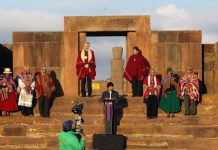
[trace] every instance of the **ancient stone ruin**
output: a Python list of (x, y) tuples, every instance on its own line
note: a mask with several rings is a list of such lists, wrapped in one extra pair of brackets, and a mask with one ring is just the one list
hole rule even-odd
[[(176, 73), (180, 73), (183, 72), (188, 64), (192, 65), (195, 71), (199, 72), (200, 76), (208, 88), (208, 93), (215, 93), (218, 85), (217, 44), (202, 44), (202, 33), (200, 30), (164, 31), (152, 31), (150, 25), (150, 16), (66, 16), (64, 19), (64, 32), (13, 32), (13, 66), (15, 74), (21, 70), (24, 64), (29, 64), (37, 70), (41, 63), (46, 63), (49, 68), (57, 73), (57, 76), (60, 80), (65, 92), (65, 95), (70, 96), (75, 96), (79, 94), (79, 87), (80, 85), (76, 76), (75, 66), (78, 51), (86, 40), (86, 35), (122, 35), (126, 36), (126, 59), (132, 54), (132, 47), (137, 46), (141, 49), (143, 54), (157, 71), (159, 73), (164, 73), (164, 71), (168, 66), (172, 66)], [(129, 83), (124, 83), (124, 94), (130, 94), (131, 92)], [(93, 24), (93, 20), (96, 22)]]
[(119, 94), (123, 95), (123, 78), (124, 64), (124, 60), (122, 58), (123, 48), (121, 47), (113, 47), (113, 57), (111, 61), (111, 80), (114, 84), (115, 82), (115, 88), (119, 93)]
[[(63, 88), (65, 97), (56, 98), (51, 109), (51, 119), (40, 118), (37, 104), (34, 108), (35, 117), (22, 117), (19, 112), (13, 113), (11, 117), (0, 117), (0, 150), (58, 150), (57, 134), (61, 131), (63, 122), (74, 118), (71, 112), (72, 106), (78, 102), (82, 102), (84, 105), (83, 115), (85, 122), (82, 126), (87, 137), (86, 149), (90, 149), (92, 142), (92, 134), (103, 133), (104, 129), (104, 119), (102, 103), (99, 103), (99, 96), (95, 96), (90, 98), (82, 98), (78, 97), (80, 84), (77, 78), (75, 68), (78, 51), (86, 40), (86, 36), (93, 35), (95, 36), (110, 35), (126, 36), (126, 56), (127, 60), (132, 53), (132, 47), (137, 46), (141, 49), (143, 54), (159, 74), (164, 73), (167, 67), (171, 65), (175, 73), (180, 74), (185, 71), (187, 65), (192, 65), (194, 69), (206, 85), (208, 94), (203, 95), (202, 101), (198, 106), (198, 112), (197, 116), (184, 116), (184, 104), (181, 112), (176, 114), (176, 118), (166, 118), (166, 114), (161, 110), (158, 111), (158, 119), (150, 120), (146, 120), (146, 106), (142, 102), (142, 98), (134, 98), (127, 96), (128, 107), (121, 109), (122, 119), (117, 130), (117, 134), (122, 134), (128, 137), (127, 144), (127, 150), (162, 149), (171, 149), (206, 150), (217, 149), (218, 145), (218, 50), (218, 42), (213, 44), (202, 44), (202, 31), (198, 30), (164, 31), (152, 31), (150, 25), (150, 16), (66, 16), (64, 19), (64, 31), (54, 32), (13, 32), (13, 44), (6, 46), (13, 50), (13, 70), (15, 75), (23, 69), (24, 64), (28, 64), (37, 71), (43, 62), (47, 65), (50, 71), (54, 71)], [(131, 89), (130, 84), (122, 80), (123, 61), (121, 57), (122, 53), (122, 48), (116, 47), (112, 50), (120, 54), (115, 54), (111, 61), (111, 78), (119, 92), (127, 95), (131, 93)], [(106, 81), (98, 81), (96, 95), (100, 95), (105, 88)]]

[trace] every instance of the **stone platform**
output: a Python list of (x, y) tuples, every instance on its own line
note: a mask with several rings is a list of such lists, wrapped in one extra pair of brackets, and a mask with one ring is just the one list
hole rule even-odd
[[(218, 149), (218, 106), (217, 95), (204, 95), (203, 98), (202, 103), (198, 105), (198, 116), (184, 116), (184, 103), (183, 105), (182, 112), (176, 114), (176, 118), (165, 118), (166, 114), (160, 110), (158, 119), (152, 120), (147, 120), (145, 116), (146, 112), (145, 106), (142, 102), (142, 98), (138, 98), (126, 97), (128, 101), (128, 107), (123, 109), (123, 116), (118, 127), (118, 133), (124, 135), (128, 138), (127, 143), (127, 149), (130, 150), (155, 149), (184, 149), (197, 150), (201, 149), (205, 150)], [(75, 116), (71, 113), (72, 106), (79, 101), (84, 103), (84, 108), (83, 115), (85, 122), (83, 125), (84, 132), (87, 137), (87, 143), (86, 148), (90, 150), (93, 134), (99, 133), (103, 133), (104, 129), (103, 122), (103, 110), (102, 103), (99, 103), (99, 97), (97, 96), (90, 98), (66, 97), (56, 99), (51, 110), (51, 118), (48, 119), (39, 117), (38, 107), (34, 108), (35, 116), (33, 117), (22, 117), (19, 112), (13, 113), (11, 117), (0, 117), (0, 150), (57, 150), (57, 135), (61, 131), (62, 123), (66, 120), (71, 119)]]

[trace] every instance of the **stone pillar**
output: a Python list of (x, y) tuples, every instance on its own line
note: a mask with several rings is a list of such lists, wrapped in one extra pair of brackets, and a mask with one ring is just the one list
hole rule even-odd
[(214, 59), (215, 61), (214, 56), (214, 50), (215, 45), (213, 44), (203, 44), (202, 47), (204, 54), (204, 71), (203, 69), (204, 76), (203, 80), (205, 84), (207, 89), (207, 93), (210, 94), (214, 94), (214, 79), (215, 79), (214, 75), (215, 72)]
[(218, 43), (217, 41), (215, 45), (214, 58), (214, 69), (215, 75), (214, 78), (215, 76), (214, 81), (214, 85), (215, 93), (218, 94)]
[(115, 47), (112, 49), (113, 53), (113, 57), (111, 61), (111, 80), (114, 84), (115, 88), (119, 93), (121, 95), (123, 95), (123, 76), (124, 64), (124, 60), (122, 58), (123, 48), (121, 47)]
[(77, 96), (79, 92), (78, 85), (79, 85), (78, 78), (76, 74), (76, 59), (78, 55), (78, 32), (65, 32), (64, 35), (64, 66), (64, 82), (65, 80), (64, 86), (65, 96)]

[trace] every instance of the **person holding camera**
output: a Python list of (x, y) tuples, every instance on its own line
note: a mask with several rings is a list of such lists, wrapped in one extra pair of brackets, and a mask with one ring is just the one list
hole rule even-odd
[(68, 120), (63, 123), (63, 131), (60, 132), (58, 138), (58, 140), (59, 150), (82, 150), (85, 148), (86, 140), (85, 142), (85, 137), (82, 133), (81, 138), (80, 140), (79, 140), (72, 128), (73, 122), (72, 120)]

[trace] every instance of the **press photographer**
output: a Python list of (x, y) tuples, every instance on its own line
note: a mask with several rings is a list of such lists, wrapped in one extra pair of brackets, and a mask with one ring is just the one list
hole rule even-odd
[(81, 139), (79, 140), (76, 134), (73, 130), (73, 121), (71, 120), (67, 120), (69, 121), (65, 121), (63, 125), (63, 131), (61, 131), (58, 137), (59, 150), (83, 150), (85, 147), (85, 142), (86, 144), (85, 137), (82, 133), (81, 135)]

